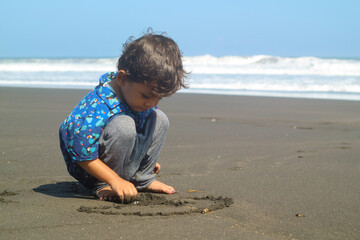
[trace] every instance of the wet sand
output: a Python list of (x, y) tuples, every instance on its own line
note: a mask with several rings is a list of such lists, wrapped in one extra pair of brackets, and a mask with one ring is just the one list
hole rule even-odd
[(281, 239), (360, 239), (360, 102), (325, 100), (181, 94), (162, 100), (160, 107), (169, 117), (171, 126), (159, 161), (162, 165), (159, 180), (174, 186), (178, 193), (171, 195), (141, 193), (137, 203), (127, 205), (96, 200), (68, 175), (58, 145), (58, 127), (66, 116), (88, 90), (79, 90), (0, 88), (0, 239)]

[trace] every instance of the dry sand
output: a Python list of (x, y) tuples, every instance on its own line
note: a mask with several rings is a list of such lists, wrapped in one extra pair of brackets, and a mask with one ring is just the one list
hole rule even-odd
[[(78, 90), (0, 88), (0, 239), (281, 239), (360, 239), (360, 102), (229, 96), (178, 94), (161, 102), (159, 107), (168, 114), (171, 125), (159, 162), (163, 165), (159, 180), (174, 186), (178, 193), (170, 196), (159, 194), (140, 194), (137, 204), (124, 205), (96, 200), (68, 175), (58, 145), (58, 126), (87, 91)], [(202, 214), (201, 209), (210, 208), (209, 212)]]

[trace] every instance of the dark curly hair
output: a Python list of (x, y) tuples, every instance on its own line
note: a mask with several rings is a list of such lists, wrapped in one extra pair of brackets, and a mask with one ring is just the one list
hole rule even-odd
[(164, 33), (160, 34), (154, 34), (148, 31), (145, 35), (135, 40), (131, 36), (124, 45), (122, 54), (118, 60), (117, 69), (126, 71), (127, 80), (148, 85), (152, 87), (153, 93), (162, 97), (171, 95), (178, 91), (179, 89), (188, 87), (185, 81), (188, 74), (183, 68), (182, 59), (182, 55), (175, 41), (168, 37), (164, 36)]

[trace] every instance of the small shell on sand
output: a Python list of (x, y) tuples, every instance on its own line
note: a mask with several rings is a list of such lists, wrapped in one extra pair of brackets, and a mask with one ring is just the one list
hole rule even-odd
[(206, 208), (200, 212), (203, 214), (210, 212), (209, 208)]
[(187, 193), (200, 192), (204, 192), (202, 191), (191, 189), (187, 191), (189, 192)]

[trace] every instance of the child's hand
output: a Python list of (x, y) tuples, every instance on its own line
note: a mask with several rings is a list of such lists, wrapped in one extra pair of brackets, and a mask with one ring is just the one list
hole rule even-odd
[(153, 173), (158, 174), (160, 172), (161, 166), (159, 163), (156, 163), (155, 167), (153, 171)]
[(116, 193), (122, 203), (127, 203), (135, 200), (135, 196), (136, 197), (138, 192), (134, 185), (130, 182), (122, 179), (122, 180), (116, 183), (111, 186), (112, 190)]
[(96, 178), (103, 182), (107, 183), (111, 187), (106, 187), (102, 189), (97, 192), (97, 196), (101, 199), (108, 200), (113, 200), (114, 196), (115, 198), (119, 197), (120, 202), (129, 202), (134, 200), (137, 194), (137, 190), (133, 184), (121, 178), (111, 169), (104, 163), (99, 159), (95, 159), (97, 160), (83, 161), (78, 163), (83, 169)]

